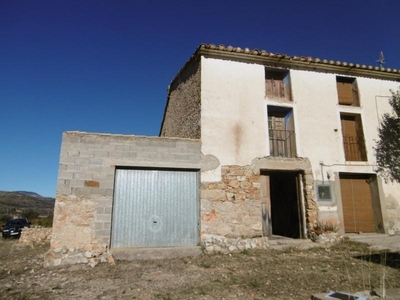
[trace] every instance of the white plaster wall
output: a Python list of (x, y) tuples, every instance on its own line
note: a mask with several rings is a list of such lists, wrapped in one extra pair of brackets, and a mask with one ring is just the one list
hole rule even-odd
[[(201, 83), (202, 87), (201, 94), (201, 127), (202, 150), (203, 154), (211, 154), (217, 156), (220, 161), (221, 165), (249, 165), (255, 157), (265, 156), (267, 152), (266, 123), (266, 109), (264, 103), (264, 67), (260, 65), (221, 60), (210, 58), (202, 57), (201, 64)], [(214, 175), (210, 177), (221, 178), (214, 171)]]
[[(391, 94), (390, 90), (396, 90), (400, 83), (368, 78), (357, 78), (360, 98), (360, 107), (339, 106), (336, 84), (336, 74), (296, 70), (290, 70), (293, 102), (277, 102), (265, 98), (265, 71), (262, 65), (202, 57), (201, 64), (201, 79), (202, 89), (201, 100), (202, 150), (203, 154), (211, 154), (217, 157), (222, 165), (249, 165), (255, 157), (269, 156), (269, 145), (267, 133), (267, 105), (292, 106), (294, 115), (297, 153), (299, 157), (307, 157), (311, 163), (315, 181), (339, 181), (334, 175), (340, 172), (359, 173), (374, 173), (374, 149), (377, 131), (382, 114), (391, 110), (388, 100)], [(346, 162), (344, 153), (340, 117), (341, 112), (361, 114), (367, 150), (368, 162)], [(381, 202), (389, 209), (400, 208), (400, 185), (382, 183), (382, 192), (385, 197)], [(202, 181), (219, 181), (221, 177), (220, 167), (213, 171), (202, 172)], [(320, 206), (320, 211), (335, 215), (339, 213), (336, 203), (334, 206)], [(321, 171), (320, 162), (324, 164)], [(398, 226), (400, 231), (400, 217)]]
[[(336, 84), (336, 74), (329, 74), (313, 72), (292, 70), (291, 75), (297, 144), (298, 155), (302, 157), (308, 157), (313, 167), (314, 176), (316, 180), (327, 180), (327, 171), (333, 180), (334, 172), (346, 172), (373, 173), (375, 161), (373, 148), (377, 137), (378, 119), (377, 110), (381, 114), (390, 110), (390, 106), (387, 102), (391, 89), (397, 89), (398, 83), (366, 78), (357, 78), (361, 104), (360, 107), (354, 107), (339, 105)], [(341, 112), (361, 114), (367, 150), (368, 162), (346, 162), (344, 153), (340, 117)], [(327, 166), (323, 166), (324, 178), (322, 176), (320, 162)], [(376, 103), (375, 96), (380, 96)]]

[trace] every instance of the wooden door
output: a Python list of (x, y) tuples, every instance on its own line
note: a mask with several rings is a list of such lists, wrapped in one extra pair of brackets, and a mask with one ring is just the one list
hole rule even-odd
[(344, 221), (345, 233), (357, 232), (375, 232), (374, 217), (371, 194), (371, 190), (367, 179), (363, 178), (351, 178), (348, 177), (344, 178), (340, 178), (341, 191)]
[(270, 176), (264, 174), (260, 176), (261, 196), (262, 221), (262, 225), (263, 235), (264, 236), (272, 237), (272, 231), (271, 210), (270, 185)]

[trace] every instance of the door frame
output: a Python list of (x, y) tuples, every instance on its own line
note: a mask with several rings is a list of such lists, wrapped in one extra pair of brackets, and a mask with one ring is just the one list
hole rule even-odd
[(266, 237), (272, 238), (273, 234), (272, 213), (271, 204), (270, 182), (270, 178), (271, 174), (276, 173), (296, 173), (296, 189), (298, 214), (299, 226), (299, 239), (303, 239), (307, 237), (306, 213), (305, 209), (304, 192), (304, 171), (298, 170), (278, 170), (260, 170), (260, 193), (261, 203), (262, 225), (263, 236), (268, 236)]

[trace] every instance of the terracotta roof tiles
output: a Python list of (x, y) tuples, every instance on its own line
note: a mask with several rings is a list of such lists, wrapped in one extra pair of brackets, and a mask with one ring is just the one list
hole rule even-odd
[(400, 74), (400, 70), (369, 65), (369, 66), (351, 63), (331, 60), (317, 58), (313, 58), (309, 56), (292, 56), (284, 54), (275, 53), (271, 53), (264, 50), (260, 50), (256, 49), (251, 50), (247, 48), (234, 47), (230, 45), (229, 46), (225, 46), (221, 44), (218, 47), (214, 44), (204, 44), (204, 43), (199, 46), (198, 50), (207, 49), (216, 50), (225, 52), (238, 53), (246, 54), (250, 56), (265, 56), (290, 61), (297, 62), (306, 62), (324, 65), (331, 65), (349, 67), (359, 69), (366, 69), (389, 73)]

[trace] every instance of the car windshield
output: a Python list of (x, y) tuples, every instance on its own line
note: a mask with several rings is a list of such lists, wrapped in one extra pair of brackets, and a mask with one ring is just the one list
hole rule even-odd
[(6, 224), (6, 226), (18, 225), (22, 225), (26, 223), (19, 219), (15, 219), (13, 220), (9, 220)]

